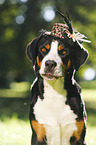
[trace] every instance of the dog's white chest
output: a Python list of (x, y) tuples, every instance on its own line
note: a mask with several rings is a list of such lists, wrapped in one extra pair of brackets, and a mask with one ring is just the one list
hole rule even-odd
[(63, 95), (59, 93), (59, 89), (57, 93), (57, 91), (53, 89), (53, 87), (46, 83), (44, 84), (47, 84), (44, 91), (45, 91), (44, 95), (44, 99), (42, 101), (39, 97), (37, 101), (37, 102), (34, 107), (34, 113), (36, 117), (36, 119), (39, 123), (44, 125), (46, 132), (47, 140), (47, 144), (50, 145), (70, 145), (70, 138), (72, 135), (74, 130), (77, 130), (77, 128), (75, 124), (75, 120), (77, 116), (76, 116), (70, 108), (70, 106), (65, 104), (66, 99)]

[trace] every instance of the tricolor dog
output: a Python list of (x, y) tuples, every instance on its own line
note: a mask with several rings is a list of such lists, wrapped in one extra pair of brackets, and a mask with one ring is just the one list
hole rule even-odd
[(79, 33), (80, 32), (75, 31), (69, 18), (66, 17), (60, 13), (66, 23), (67, 24), (55, 23), (51, 32), (43, 31), (39, 37), (35, 38), (32, 42), (28, 44), (27, 49), (27, 56), (32, 62), (33, 67), (36, 75), (36, 78), (31, 87), (31, 92), (30, 115), (30, 121), (32, 129), (32, 145), (86, 145), (85, 141), (86, 125), (86, 115), (84, 103), (81, 96), (81, 89), (74, 79), (74, 74), (87, 59), (88, 55), (87, 51), (81, 44), (82, 41), (89, 42), (84, 35)]

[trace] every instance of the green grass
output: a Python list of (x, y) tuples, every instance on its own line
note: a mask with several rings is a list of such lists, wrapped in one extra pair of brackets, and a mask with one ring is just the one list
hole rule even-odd
[(96, 126), (94, 127), (88, 126), (87, 131), (86, 137), (86, 141), (87, 145), (96, 145)]
[(6, 118), (6, 120), (2, 122), (1, 120), (0, 122), (0, 145), (30, 145), (31, 139), (31, 130), (30, 125), (28, 121), (21, 120), (15, 117), (11, 117), (13, 118), (8, 119), (10, 118)]
[(87, 130), (86, 139), (87, 145), (96, 145), (96, 90), (92, 89), (83, 89), (82, 94), (84, 100), (86, 105), (87, 115)]
[[(17, 82), (15, 85), (15, 83), (8, 89), (9, 93), (9, 96), (4, 88), (3, 93), (6, 93), (2, 97), (2, 90), (0, 90), (0, 145), (30, 145), (31, 143), (31, 129), (29, 121), (29, 106), (30, 98), (28, 94), (29, 84), (24, 83), (26, 89), (26, 85), (27, 87), (26, 91), (24, 89), (24, 85), (21, 89), (22, 84), (20, 85), (19, 83), (19, 88)], [(87, 145), (96, 145), (96, 90), (94, 89), (83, 89), (82, 96), (85, 101), (87, 113), (88, 120), (87, 121), (87, 132), (86, 139)], [(13, 98), (11, 92), (9, 91), (13, 91)], [(5, 95), (7, 94), (7, 96)], [(26, 92), (27, 91), (27, 94)], [(19, 94), (20, 93), (22, 94)]]
[[(21, 145), (30, 145), (31, 143), (31, 129), (29, 123), (29, 121), (19, 120), (21, 119), (15, 118), (10, 118), (12, 119), (6, 118), (6, 120), (2, 122), (1, 120), (0, 123), (0, 145), (18, 145), (16, 144)], [(88, 125), (87, 133), (86, 138), (87, 145), (96, 145), (96, 126), (92, 126)]]

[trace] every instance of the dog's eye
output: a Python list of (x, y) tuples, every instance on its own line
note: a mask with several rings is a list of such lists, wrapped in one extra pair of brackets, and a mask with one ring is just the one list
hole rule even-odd
[(39, 49), (39, 50), (42, 56), (46, 55), (49, 51), (45, 46)]
[(64, 57), (69, 54), (69, 52), (67, 48), (66, 47), (65, 49), (63, 45), (59, 45), (58, 50), (58, 52), (61, 57)]
[(59, 54), (62, 55), (66, 55), (67, 54), (67, 50), (61, 49), (63, 50), (59, 51)]
[(62, 54), (66, 54), (67, 52), (65, 49), (62, 53)]
[(47, 50), (44, 48), (42, 48), (42, 52), (45, 52)]
[(41, 49), (43, 53), (44, 51), (45, 53), (48, 49), (49, 51), (50, 46), (49, 44), (46, 45), (44, 45), (46, 46)]
[(40, 53), (44, 56), (45, 55), (49, 52), (50, 48), (50, 44), (48, 43), (44, 45), (39, 47), (39, 49)]

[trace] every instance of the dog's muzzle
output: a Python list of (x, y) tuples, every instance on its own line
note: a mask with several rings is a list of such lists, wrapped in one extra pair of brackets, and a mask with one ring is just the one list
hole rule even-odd
[(45, 79), (54, 80), (52, 79), (57, 79), (62, 76), (60, 75), (62, 74), (58, 74), (57, 71), (57, 62), (56, 62), (53, 60), (49, 60), (45, 61), (45, 63), (44, 72), (41, 74), (43, 78), (44, 77)]
[(42, 75), (46, 77), (49, 79), (53, 79), (55, 77), (54, 74), (55, 69), (57, 65), (57, 63), (55, 61), (51, 60), (47, 60), (45, 63), (45, 69), (44, 70), (45, 74)]
[(49, 73), (53, 74), (54, 72), (54, 70), (57, 65), (57, 63), (55, 61), (51, 60), (47, 60), (45, 63), (45, 73)]

